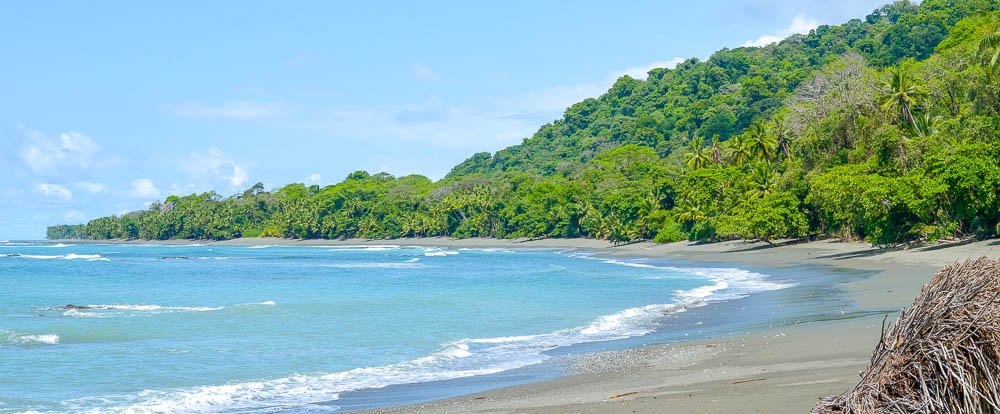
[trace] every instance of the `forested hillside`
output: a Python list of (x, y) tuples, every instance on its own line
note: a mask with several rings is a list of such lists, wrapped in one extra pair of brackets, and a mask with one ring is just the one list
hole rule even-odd
[(622, 77), (605, 95), (570, 106), (562, 118), (545, 126), (521, 144), (493, 153), (478, 153), (455, 168), (438, 183), (421, 176), (394, 177), (387, 174), (352, 173), (343, 183), (325, 187), (293, 184), (268, 192), (259, 184), (230, 198), (211, 193), (169, 197), (146, 210), (93, 220), (85, 225), (50, 226), (49, 238), (130, 239), (221, 239), (256, 236), (307, 238), (382, 238), (445, 235), (456, 237), (590, 237), (624, 241), (640, 239), (663, 241), (743, 238), (764, 239), (829, 235), (862, 239), (881, 245), (907, 241), (971, 235), (986, 237), (1000, 232), (1000, 104), (1000, 4), (983, 0), (925, 0), (919, 5), (899, 1), (881, 8), (864, 19), (818, 29), (763, 48), (723, 49), (704, 62), (692, 59), (672, 69), (653, 69), (645, 81)]

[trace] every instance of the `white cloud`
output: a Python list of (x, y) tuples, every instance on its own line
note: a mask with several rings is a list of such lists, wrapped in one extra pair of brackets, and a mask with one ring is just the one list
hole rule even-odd
[(800, 14), (795, 16), (789, 26), (776, 34), (771, 34), (762, 36), (755, 40), (749, 40), (742, 45), (742, 47), (761, 47), (778, 42), (792, 35), (799, 34), (806, 34), (819, 26), (818, 22), (814, 19), (808, 17), (804, 14)]
[(204, 154), (199, 151), (195, 151), (190, 154), (183, 166), (187, 170), (193, 175), (200, 177), (210, 176), (214, 179), (227, 181), (233, 186), (241, 186), (248, 181), (249, 176), (245, 169), (230, 159), (218, 148), (212, 147), (207, 150)]
[(45, 183), (40, 184), (37, 184), (35, 188), (36, 192), (40, 193), (46, 196), (63, 200), (71, 200), (74, 194), (68, 189), (62, 185)]
[(232, 166), (232, 174), (229, 178), (230, 183), (234, 186), (240, 186), (244, 184), (249, 178), (247, 173), (238, 165), (234, 163)]
[(317, 173), (311, 173), (305, 179), (306, 183), (314, 184), (318, 184), (322, 179), (321, 175)]
[(51, 140), (37, 132), (22, 126), (21, 128), (28, 136), (28, 142), (24, 145), (20, 154), (21, 158), (32, 171), (39, 174), (56, 174), (62, 169), (68, 167), (86, 168), (92, 163), (94, 155), (98, 152), (98, 148), (92, 139), (78, 132), (73, 131), (61, 134), (58, 140)]
[(153, 180), (145, 178), (131, 180), (131, 188), (129, 195), (135, 198), (154, 198), (160, 196), (160, 191), (154, 184)]
[(95, 194), (105, 191), (107, 188), (105, 184), (98, 182), (94, 182), (80, 181), (73, 183), (74, 187), (87, 192)]
[(420, 80), (425, 81), (436, 81), (441, 79), (441, 76), (433, 70), (428, 66), (423, 64), (417, 64), (412, 67), (411, 71), (414, 77)]
[(278, 102), (236, 101), (232, 101), (216, 105), (212, 105), (199, 102), (189, 103), (177, 106), (173, 108), (173, 113), (178, 116), (190, 118), (213, 119), (252, 120), (279, 115), (286, 110), (286, 104)]

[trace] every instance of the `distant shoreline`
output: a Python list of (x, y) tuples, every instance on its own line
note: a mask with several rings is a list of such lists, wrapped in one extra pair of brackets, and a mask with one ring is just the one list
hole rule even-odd
[(160, 240), (99, 240), (67, 239), (45, 240), (52, 243), (89, 244), (125, 244), (148, 245), (190, 245), (195, 244), (229, 246), (375, 246), (382, 245), (428, 247), (473, 248), (563, 248), (631, 251), (630, 246), (649, 245), (657, 246), (649, 242), (615, 245), (609, 241), (583, 238), (510, 239), (480, 238), (421, 237), (417, 238), (382, 239), (296, 239), (266, 237), (268, 238), (242, 238), (223, 240), (194, 240), (182, 239)]

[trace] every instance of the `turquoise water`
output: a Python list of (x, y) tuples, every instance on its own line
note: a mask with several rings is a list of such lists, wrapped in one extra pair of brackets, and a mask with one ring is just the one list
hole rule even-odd
[(738, 269), (655, 266), (646, 261), (601, 259), (581, 251), (405, 248), (396, 246), (344, 247), (77, 245), (0, 242), (0, 412), (45, 411), (100, 412), (282, 412), (337, 411), (337, 400), (355, 391), (493, 374), (544, 362), (554, 350), (575, 345), (637, 337), (654, 332), (668, 315), (711, 302), (787, 287), (763, 275)]

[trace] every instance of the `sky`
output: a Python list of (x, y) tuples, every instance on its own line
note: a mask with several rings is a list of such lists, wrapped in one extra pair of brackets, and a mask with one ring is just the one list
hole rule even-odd
[(6, 2), (0, 6), (0, 144), (0, 239), (42, 239), (47, 225), (84, 222), (97, 217), (143, 209), (167, 196), (214, 191), (228, 196), (261, 181), (269, 189), (295, 182), (324, 185), (340, 182), (351, 171), (388, 172), (395, 175), (421, 174), (437, 180), (472, 153), (497, 150), (521, 142), (544, 124), (559, 118), (568, 105), (602, 93), (624, 74), (643, 79), (650, 68), (670, 66), (690, 57), (706, 58), (719, 48), (764, 45), (823, 24), (837, 24), (867, 15), (887, 0), (633, 1), (626, 3), (587, 0), (482, 2), (432, 1), (165, 2), (99, 1)]

